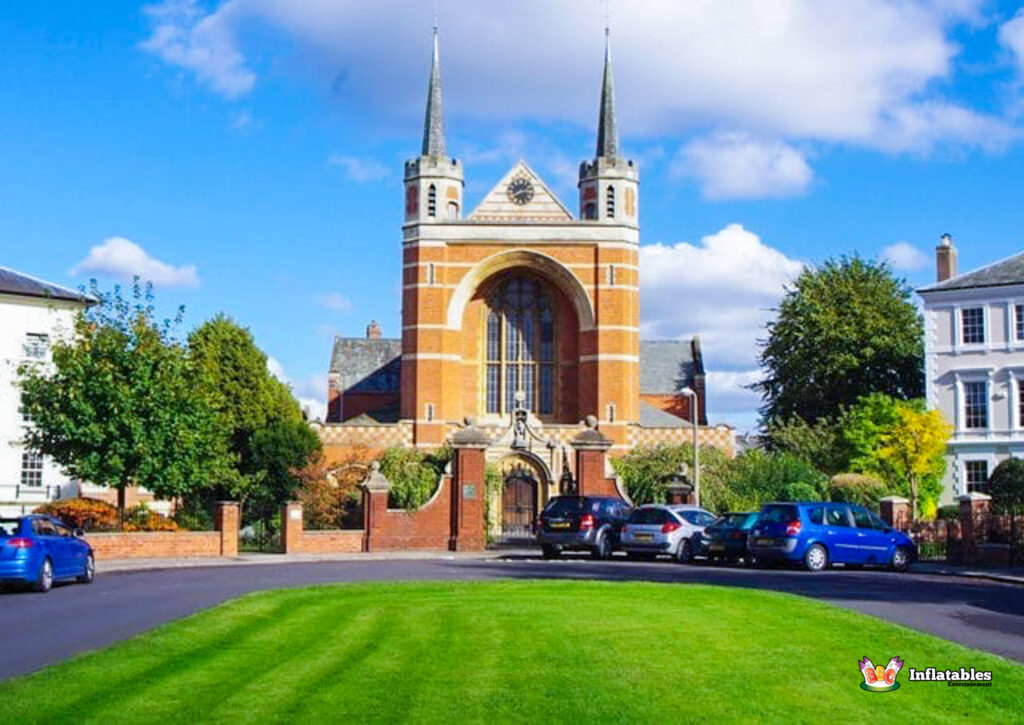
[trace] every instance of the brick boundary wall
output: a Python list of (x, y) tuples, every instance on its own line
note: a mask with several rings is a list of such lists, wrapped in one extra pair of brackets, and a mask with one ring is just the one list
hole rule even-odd
[(299, 502), (289, 502), (282, 507), (281, 520), (282, 524), (281, 539), (284, 554), (360, 553), (364, 550), (364, 529), (304, 530), (303, 505)]
[(216, 531), (135, 532), (115, 533), (90, 533), (84, 539), (92, 546), (96, 560), (149, 558), (237, 557), (240, 511), (238, 502), (219, 502), (216, 507), (214, 519)]

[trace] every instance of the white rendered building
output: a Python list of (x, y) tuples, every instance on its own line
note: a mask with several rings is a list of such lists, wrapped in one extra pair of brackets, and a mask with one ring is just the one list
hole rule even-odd
[(51, 344), (55, 339), (72, 334), (74, 316), (82, 309), (95, 301), (89, 295), (0, 267), (0, 515), (16, 515), (30, 512), (41, 503), (77, 495), (77, 486), (52, 461), (25, 450), (21, 444), (26, 421), (21, 411), (20, 394), (16, 386), (17, 370), (25, 362), (49, 363)]
[(1009, 457), (1024, 457), (1024, 252), (958, 276), (956, 268), (956, 250), (949, 235), (944, 235), (937, 249), (937, 283), (917, 290), (924, 302), (926, 394), (929, 409), (938, 409), (955, 428), (947, 449), (947, 466), (941, 504), (951, 504), (957, 496), (983, 487), (996, 465)]

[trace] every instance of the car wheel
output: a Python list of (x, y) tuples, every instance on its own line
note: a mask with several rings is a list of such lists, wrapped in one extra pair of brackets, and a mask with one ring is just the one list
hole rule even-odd
[(906, 547), (897, 547), (893, 553), (890, 565), (892, 569), (898, 572), (905, 572), (909, 568), (911, 560), (910, 552)]
[(676, 552), (676, 559), (678, 563), (685, 564), (692, 562), (694, 554), (693, 551), (693, 546), (690, 540), (685, 538), (681, 540)]
[(544, 559), (552, 559), (560, 557), (561, 550), (557, 546), (553, 545), (542, 545), (542, 552)]
[(93, 555), (91, 553), (87, 558), (82, 574), (76, 578), (79, 583), (88, 584), (94, 580), (95, 572), (95, 564)]
[(818, 572), (825, 570), (829, 566), (828, 553), (824, 546), (820, 544), (812, 544), (805, 553), (804, 562), (806, 567), (809, 571)]
[(40, 572), (37, 580), (34, 586), (34, 591), (43, 593), (47, 592), (52, 588), (53, 580), (53, 571), (52, 564), (49, 558), (45, 558), (40, 568)]
[(610, 538), (607, 534), (602, 534), (599, 538), (592, 552), (592, 557), (596, 559), (606, 559), (610, 557), (612, 553), (612, 546)]

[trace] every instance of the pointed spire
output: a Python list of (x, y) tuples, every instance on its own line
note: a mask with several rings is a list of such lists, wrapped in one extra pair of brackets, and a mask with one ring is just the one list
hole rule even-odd
[(446, 157), (446, 148), (444, 132), (442, 94), (439, 61), (438, 28), (435, 21), (434, 31), (432, 64), (429, 82), (422, 151), (422, 155), (437, 158)]
[(614, 97), (614, 89), (610, 45), (610, 32), (607, 26), (604, 31), (606, 36), (604, 66), (597, 144), (597, 157), (616, 158), (619, 154), (619, 142), (617, 130)]

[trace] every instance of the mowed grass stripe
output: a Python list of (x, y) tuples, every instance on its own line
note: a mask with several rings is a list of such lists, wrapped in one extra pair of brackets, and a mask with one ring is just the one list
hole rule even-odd
[[(345, 585), (267, 592), (245, 597), (111, 648), (0, 686), (0, 723), (67, 721), (140, 722), (285, 722), (339, 720), (404, 722), (727, 721), (789, 722), (854, 721), (951, 721), (1020, 722), (1024, 667), (876, 619), (791, 595), (709, 586), (576, 581)], [(991, 688), (953, 688), (940, 683), (911, 683), (903, 672), (900, 691), (882, 694), (861, 691), (857, 661), (866, 655), (880, 665), (899, 655), (909, 666), (990, 669), (995, 673)]]

